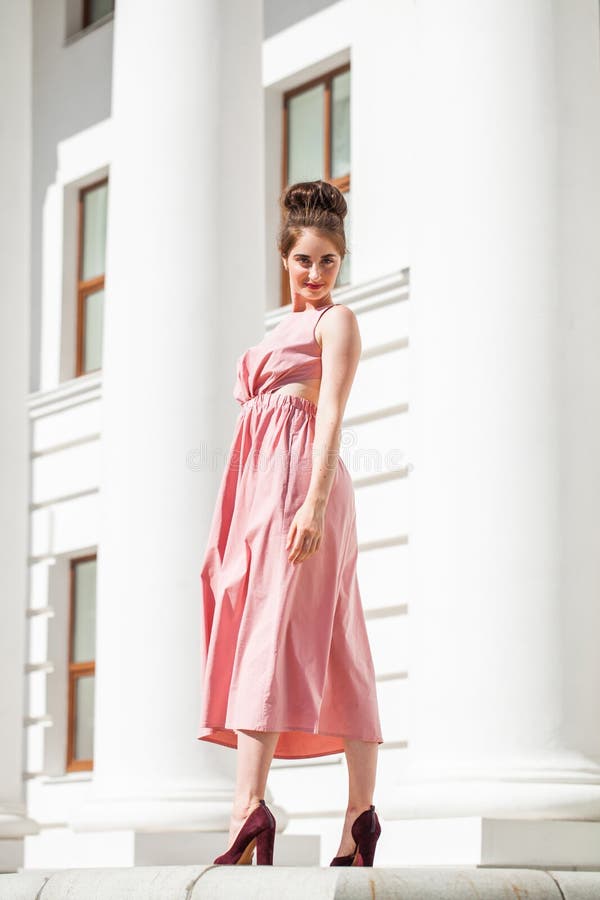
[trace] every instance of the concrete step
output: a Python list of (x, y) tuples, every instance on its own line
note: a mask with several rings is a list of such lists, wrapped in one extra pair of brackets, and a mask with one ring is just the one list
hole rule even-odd
[(600, 871), (582, 871), (465, 867), (368, 868), (257, 866), (182, 866), (69, 869), (51, 872), (38, 870), (0, 876), (0, 900), (100, 900), (225, 900), (242, 897), (246, 900), (309, 900), (370, 900), (374, 897), (396, 900), (470, 900), (475, 897), (485, 900), (505, 900), (509, 897), (525, 897), (529, 900), (598, 900), (600, 896)]

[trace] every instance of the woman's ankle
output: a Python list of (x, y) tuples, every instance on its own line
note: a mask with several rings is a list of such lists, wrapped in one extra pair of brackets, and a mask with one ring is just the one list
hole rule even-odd
[(247, 801), (235, 801), (233, 806), (232, 817), (236, 819), (244, 819), (260, 805), (260, 798), (256, 797), (252, 797)]
[(346, 811), (346, 817), (356, 816), (369, 809), (372, 804), (372, 800), (368, 802), (355, 804), (357, 803), (348, 804)]

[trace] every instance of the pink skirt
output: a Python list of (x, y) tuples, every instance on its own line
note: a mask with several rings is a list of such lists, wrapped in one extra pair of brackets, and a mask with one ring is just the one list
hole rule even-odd
[(345, 737), (382, 743), (374, 669), (357, 578), (357, 544), (354, 491), (350, 475), (340, 455), (326, 509), (323, 535), (319, 549), (302, 563), (290, 563), (285, 545), (292, 519), (307, 495), (311, 475), (316, 406), (308, 399), (280, 393), (263, 393), (243, 403), (236, 425), (231, 450), (219, 489), (201, 573), (204, 630), (202, 638), (202, 699), (197, 738), (237, 749), (237, 730), (280, 732), (274, 758), (308, 758), (343, 752)]

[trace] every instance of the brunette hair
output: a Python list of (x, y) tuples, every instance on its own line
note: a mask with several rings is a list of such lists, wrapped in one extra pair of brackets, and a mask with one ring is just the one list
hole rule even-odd
[(278, 249), (283, 257), (287, 258), (301, 235), (303, 229), (310, 227), (325, 232), (332, 241), (343, 260), (348, 251), (343, 222), (348, 210), (347, 204), (343, 194), (336, 186), (321, 180), (309, 182), (298, 182), (286, 188), (280, 198), (280, 205), (283, 215), (283, 219), (277, 238)]

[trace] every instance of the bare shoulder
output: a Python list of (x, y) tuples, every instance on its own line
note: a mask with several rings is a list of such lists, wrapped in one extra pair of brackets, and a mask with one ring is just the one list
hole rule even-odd
[(315, 331), (315, 336), (320, 346), (334, 342), (338, 344), (346, 344), (356, 342), (360, 345), (360, 334), (357, 317), (349, 307), (342, 304), (335, 304), (333, 308), (319, 318)]

